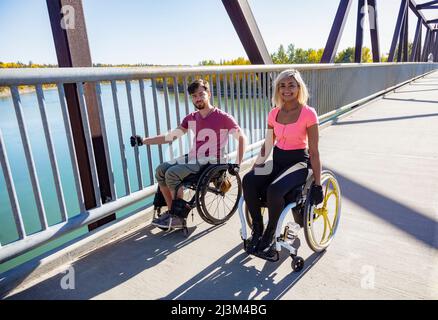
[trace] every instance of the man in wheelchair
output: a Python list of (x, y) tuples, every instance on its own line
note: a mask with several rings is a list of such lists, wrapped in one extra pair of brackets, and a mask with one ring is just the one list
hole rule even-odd
[[(318, 149), (318, 118), (315, 109), (307, 105), (308, 92), (299, 72), (295, 70), (286, 70), (279, 74), (274, 83), (272, 102), (275, 107), (269, 112), (266, 139), (251, 171), (243, 177), (243, 190), (244, 198), (252, 220), (252, 236), (246, 247), (247, 252), (268, 259), (275, 254), (275, 241), (274, 236), (280, 216), (287, 203), (285, 203), (285, 196), (296, 187), (305, 184), (310, 167), (313, 171), (314, 181), (310, 195), (312, 203), (316, 205), (322, 202), (323, 198), (321, 183), (321, 166)], [(261, 211), (261, 206), (267, 206), (270, 219), (265, 229)], [(264, 163), (273, 149), (273, 160)]]
[(210, 101), (211, 94), (208, 81), (199, 79), (192, 82), (188, 87), (188, 91), (197, 110), (184, 118), (179, 126), (168, 133), (152, 137), (131, 136), (131, 146), (137, 146), (169, 143), (179, 138), (190, 130), (194, 133), (193, 146), (188, 155), (173, 162), (164, 162), (156, 168), (155, 175), (161, 192), (169, 209), (157, 218), (153, 220), (152, 224), (163, 229), (174, 229), (183, 228), (190, 209), (183, 199), (183, 188), (179, 186), (186, 177), (198, 173), (210, 164), (222, 163), (225, 159), (223, 155), (224, 149), (228, 142), (228, 138), (231, 133), (238, 142), (236, 164), (240, 165), (245, 151), (246, 137), (233, 117), (229, 114), (212, 105)]

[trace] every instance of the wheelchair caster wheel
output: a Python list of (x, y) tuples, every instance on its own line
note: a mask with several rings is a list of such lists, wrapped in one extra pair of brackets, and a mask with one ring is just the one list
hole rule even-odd
[(189, 234), (188, 229), (189, 228), (186, 227), (182, 228), (183, 235), (186, 237), (188, 237)]
[(291, 258), (293, 259), (291, 265), (292, 265), (292, 269), (296, 272), (298, 272), (302, 270), (304, 266), (304, 259), (302, 257), (296, 256)]

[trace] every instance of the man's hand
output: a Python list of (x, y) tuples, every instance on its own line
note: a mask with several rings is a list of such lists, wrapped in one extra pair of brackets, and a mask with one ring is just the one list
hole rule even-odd
[(322, 186), (313, 184), (311, 190), (310, 194), (310, 198), (312, 205), (316, 205), (320, 204), (323, 200), (323, 195)]
[(238, 164), (234, 164), (230, 166), (229, 165), (228, 172), (233, 175), (238, 175), (240, 170), (240, 165)]
[(141, 136), (137, 135), (133, 136), (131, 136), (130, 139), (130, 143), (132, 147), (138, 146), (142, 146), (143, 144), (143, 138)]

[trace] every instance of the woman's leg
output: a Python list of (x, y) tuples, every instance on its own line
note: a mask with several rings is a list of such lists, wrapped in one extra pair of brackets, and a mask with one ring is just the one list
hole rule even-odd
[(268, 174), (259, 174), (257, 170), (250, 170), (243, 178), (242, 183), (243, 195), (250, 214), (253, 221), (262, 222), (261, 211), (261, 200), (260, 202), (261, 193), (276, 177), (274, 170), (273, 170)]
[(306, 162), (300, 162), (282, 171), (269, 186), (267, 192), (267, 203), (269, 215), (269, 221), (260, 243), (259, 249), (264, 250), (270, 247), (273, 242), (273, 238), (275, 233), (279, 217), (285, 206), (285, 202), (284, 198), (286, 194), (306, 181), (308, 170)]
[(242, 183), (244, 199), (249, 212), (252, 219), (252, 237), (247, 247), (248, 254), (255, 252), (261, 237), (263, 233), (263, 219), (261, 213), (261, 204), (260, 197), (261, 195), (260, 190), (266, 189), (266, 185), (267, 185), (275, 178), (275, 174), (258, 174), (256, 171), (252, 170), (244, 176)]

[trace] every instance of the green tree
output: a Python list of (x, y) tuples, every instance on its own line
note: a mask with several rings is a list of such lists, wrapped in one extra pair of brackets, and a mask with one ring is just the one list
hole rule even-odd
[(306, 50), (299, 48), (298, 47), (295, 51), (295, 56), (293, 62), (295, 64), (301, 64), (308, 63), (308, 53)]
[(289, 63), (288, 56), (286, 53), (286, 52), (283, 45), (280, 45), (280, 46), (277, 52), (271, 55), (271, 57), (273, 61), (274, 64), (285, 64)]
[(288, 46), (287, 53), (288, 59), (288, 63), (292, 64), (295, 58), (295, 46), (293, 44), (289, 44)]
[(366, 47), (365, 46), (362, 50), (362, 54), (361, 61), (363, 63), (372, 63), (373, 61), (373, 60), (370, 48)]
[[(335, 63), (354, 63), (355, 59), (355, 47), (349, 47), (338, 53), (335, 59)], [(364, 63), (372, 63), (373, 61), (371, 50), (371, 49), (367, 47), (363, 47), (362, 51), (361, 62)]]
[(353, 63), (354, 61), (355, 52), (355, 48), (353, 47), (349, 47), (338, 53), (335, 59), (335, 63)]
[(307, 59), (308, 63), (320, 63), (324, 50), (323, 48), (317, 50), (311, 49), (310, 48), (307, 52)]
[[(410, 42), (408, 44), (408, 59), (410, 59), (412, 52), (413, 48), (413, 44), (414, 43)], [(398, 63), (398, 52), (400, 45), (398, 46), (397, 47), (395, 51), (394, 57), (394, 61), (397, 61)]]

